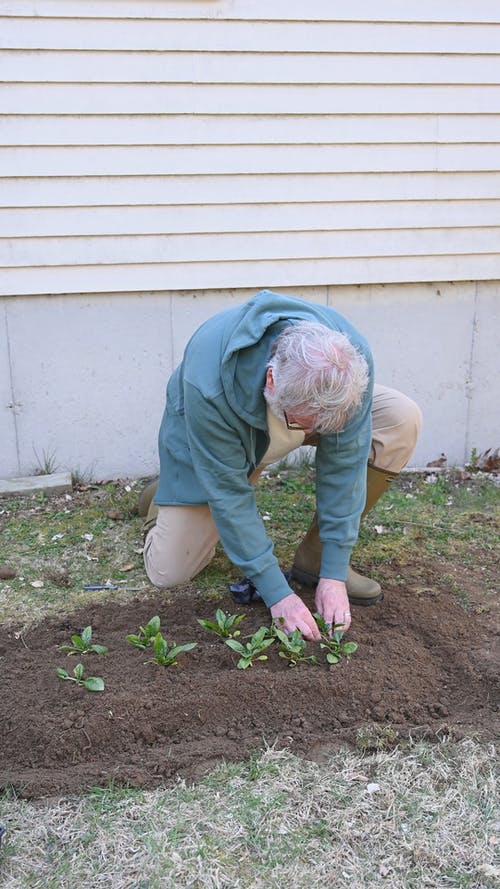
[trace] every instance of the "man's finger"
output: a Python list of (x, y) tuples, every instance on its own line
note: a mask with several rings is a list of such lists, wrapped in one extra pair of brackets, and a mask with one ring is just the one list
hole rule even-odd
[(349, 629), (351, 622), (351, 615), (350, 611), (346, 610), (341, 611), (336, 613), (334, 619), (334, 623), (343, 625), (338, 628), (345, 632)]
[(306, 630), (300, 629), (305, 638), (314, 641), (318, 641), (320, 638), (320, 634), (319, 629), (312, 615), (309, 614), (304, 620), (304, 625), (306, 628)]
[(302, 621), (297, 623), (297, 629), (299, 629), (302, 635), (305, 639), (309, 641), (313, 641), (315, 637), (314, 636), (313, 631), (310, 626), (306, 623)]

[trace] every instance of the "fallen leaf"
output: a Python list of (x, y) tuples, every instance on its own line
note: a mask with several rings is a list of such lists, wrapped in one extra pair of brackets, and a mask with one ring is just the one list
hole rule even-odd
[(17, 573), (15, 569), (11, 566), (3, 563), (0, 567), (0, 579), (11, 579), (15, 578)]
[(121, 521), (125, 518), (124, 517), (123, 513), (117, 510), (111, 509), (113, 510), (109, 510), (106, 514), (108, 518), (114, 521)]
[(132, 570), (136, 567), (134, 564), (128, 564), (118, 569), (119, 571), (124, 572), (128, 572)]
[(41, 580), (35, 580), (37, 581), (30, 582), (30, 585), (35, 588), (43, 588), (44, 586), (44, 582)]
[(437, 468), (446, 466), (447, 462), (447, 457), (445, 453), (441, 453), (440, 457), (437, 459), (426, 464), (427, 467), (435, 467)]

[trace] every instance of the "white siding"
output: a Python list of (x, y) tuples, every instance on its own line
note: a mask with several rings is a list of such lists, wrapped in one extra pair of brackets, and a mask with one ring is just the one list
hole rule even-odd
[(213, 0), (22, 0), (0, 3), (0, 295), (310, 285), (498, 278), (500, 262), (500, 3), (496, 0), (352, 0), (349, 4), (335, 0)]

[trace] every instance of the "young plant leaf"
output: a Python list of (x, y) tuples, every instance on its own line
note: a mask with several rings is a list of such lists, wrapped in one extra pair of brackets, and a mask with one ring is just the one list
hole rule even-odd
[(357, 650), (358, 646), (358, 644), (354, 642), (347, 642), (343, 644), (342, 649), (342, 653), (347, 655), (351, 654)]
[[(145, 635), (150, 636), (155, 636), (159, 633), (160, 629), (161, 622), (159, 616), (155, 616), (149, 620), (147, 624), (145, 630)], [(141, 626), (141, 630), (143, 629)]]
[(149, 643), (146, 643), (143, 638), (139, 637), (138, 635), (132, 634), (128, 634), (125, 638), (127, 642), (128, 642), (138, 648), (144, 650), (148, 647)]
[(241, 654), (246, 651), (245, 646), (233, 639), (227, 639), (224, 643), (236, 652)]
[(317, 612), (313, 615), (315, 619), (321, 634), (328, 636), (331, 630), (331, 624), (325, 621), (324, 617), (319, 613)]
[(99, 644), (92, 644), (89, 650), (94, 653), (99, 654), (103, 654), (107, 653), (108, 649), (107, 647)]
[(98, 677), (87, 677), (83, 682), (84, 687), (88, 690), (94, 692), (103, 691), (105, 687), (102, 678)]
[(192, 643), (188, 643), (181, 645), (172, 647), (169, 652), (169, 656), (173, 658), (177, 657), (181, 653), (190, 651), (196, 647), (198, 643), (194, 642)]
[(92, 630), (91, 626), (86, 626), (88, 627), (84, 628), (81, 634), (81, 642), (83, 647), (86, 648), (90, 647), (92, 636)]

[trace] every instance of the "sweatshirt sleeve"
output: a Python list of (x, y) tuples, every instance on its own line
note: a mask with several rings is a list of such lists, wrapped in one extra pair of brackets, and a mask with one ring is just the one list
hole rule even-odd
[(224, 399), (207, 399), (193, 384), (185, 383), (185, 417), (188, 444), (196, 474), (204, 489), (223, 546), (229, 558), (255, 585), (267, 606), (271, 606), (292, 592), (285, 580), (273, 551), (273, 544), (266, 532), (257, 508), (254, 487), (247, 477), (249, 465), (241, 437), (224, 416)]
[(316, 493), (320, 539), (322, 544), (322, 555), (320, 576), (342, 580), (346, 580), (351, 552), (358, 535), (360, 517), (366, 501), (366, 486), (367, 464), (371, 446), (371, 408), (373, 388), (373, 373), (369, 388), (358, 411), (344, 431), (338, 434), (320, 436), (316, 454)]

